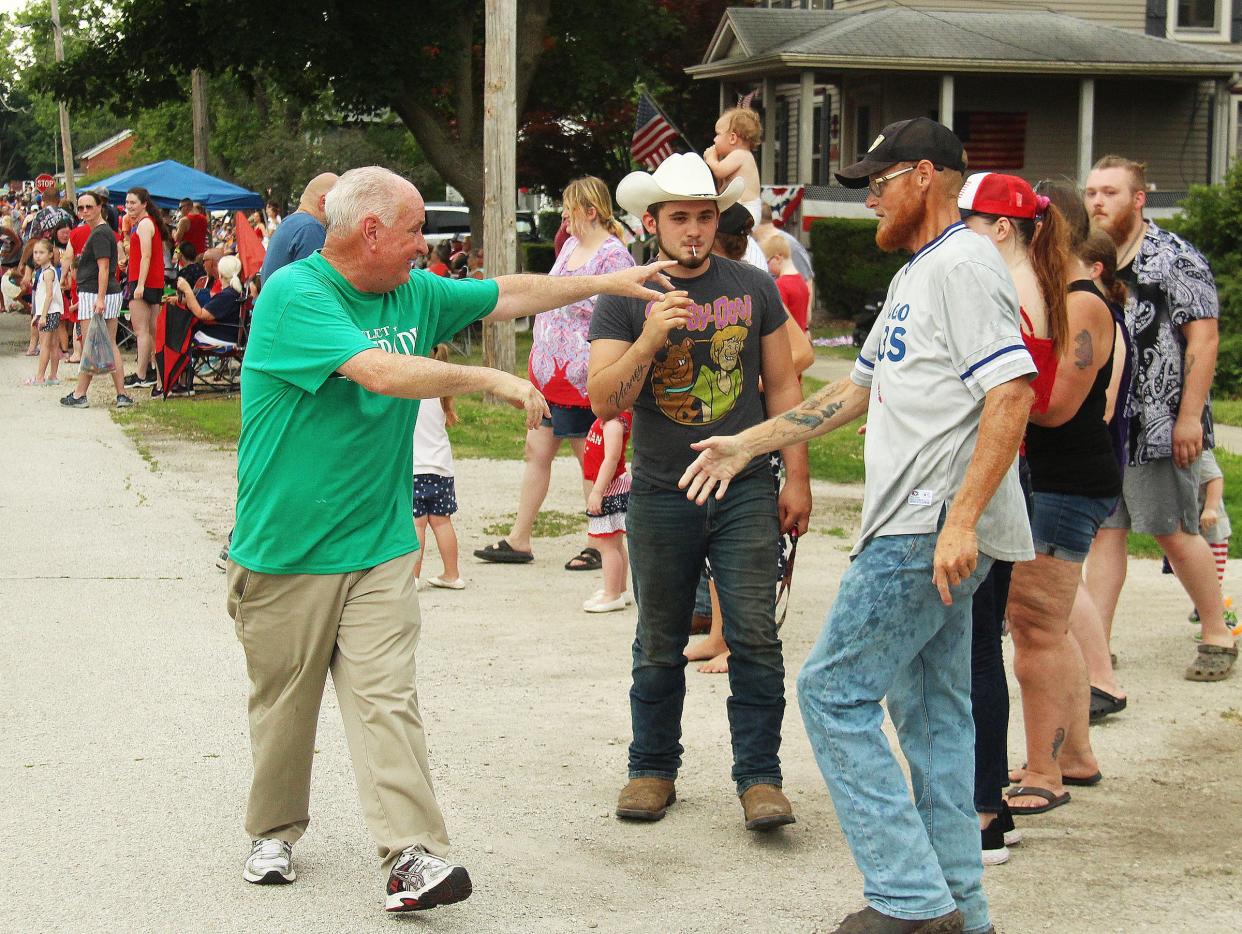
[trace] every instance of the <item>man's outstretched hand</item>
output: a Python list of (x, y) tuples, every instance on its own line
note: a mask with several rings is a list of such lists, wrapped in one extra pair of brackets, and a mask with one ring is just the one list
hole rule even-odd
[(723, 498), (730, 482), (752, 459), (737, 436), (714, 436), (691, 444), (691, 448), (700, 452), (698, 457), (686, 469), (679, 481), (679, 488), (687, 490), (687, 498), (702, 506), (706, 501), (714, 488), (718, 500)]
[(673, 283), (662, 273), (670, 267), (677, 264), (673, 260), (661, 260), (644, 265), (616, 271), (606, 275), (609, 284), (601, 291), (611, 294), (648, 300), (658, 299), (662, 297), (662, 292), (649, 288), (644, 284), (650, 280), (661, 286), (666, 290), (673, 290)]

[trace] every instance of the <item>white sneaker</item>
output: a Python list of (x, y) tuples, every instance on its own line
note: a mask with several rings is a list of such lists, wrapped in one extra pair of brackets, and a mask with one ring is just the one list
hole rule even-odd
[[(597, 590), (589, 600), (588, 602), (599, 602), (605, 594), (605, 590), (602, 588)], [(634, 600), (632, 594), (628, 591), (624, 591), (621, 596), (625, 599), (626, 605), (634, 605)]]
[(437, 588), (457, 590), (463, 590), (466, 585), (463, 579), (459, 577), (453, 580), (446, 580), (442, 577), (437, 576), (426, 580), (425, 583), (433, 587)]
[(583, 608), (586, 612), (593, 613), (603, 613), (623, 610), (629, 605), (625, 593), (612, 600), (605, 600), (603, 595), (589, 599), (583, 603)]
[(398, 912), (423, 910), (464, 900), (472, 893), (472, 884), (465, 868), (433, 855), (419, 846), (412, 846), (405, 849), (393, 865), (386, 891), (385, 911)]
[(252, 850), (244, 865), (243, 880), (256, 884), (286, 884), (296, 880), (296, 872), (292, 869), (291, 856), (291, 845), (284, 841), (274, 838), (264, 838), (252, 841)]

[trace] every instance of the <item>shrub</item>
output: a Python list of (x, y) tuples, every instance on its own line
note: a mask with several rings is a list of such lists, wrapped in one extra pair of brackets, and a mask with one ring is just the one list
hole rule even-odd
[(552, 241), (559, 229), (562, 219), (560, 212), (556, 211), (540, 211), (537, 216), (537, 220), (538, 234), (541, 240)]
[(553, 242), (535, 242), (522, 244), (523, 254), (523, 271), (534, 273), (546, 273), (551, 270), (556, 258), (555, 248)]
[(1242, 333), (1242, 162), (1235, 162), (1221, 185), (1194, 185), (1182, 205), (1182, 213), (1166, 226), (1184, 237), (1209, 259), (1216, 280), (1221, 308), (1221, 329), (1224, 334)]
[(873, 293), (885, 291), (892, 277), (906, 260), (905, 253), (884, 254), (875, 244), (876, 221), (864, 219), (828, 218), (813, 222), (811, 229), (811, 249), (814, 265), (817, 300), (830, 318), (851, 319), (863, 312), (863, 306)]
[(1215, 376), (1212, 389), (1213, 396), (1224, 398), (1234, 398), (1242, 396), (1242, 334), (1228, 333), (1221, 336), (1217, 356)]

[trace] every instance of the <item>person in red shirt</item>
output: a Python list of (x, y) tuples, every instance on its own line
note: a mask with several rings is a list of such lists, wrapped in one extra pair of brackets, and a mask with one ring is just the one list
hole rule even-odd
[(767, 239), (761, 245), (768, 262), (769, 272), (774, 276), (782, 302), (791, 316), (805, 333), (809, 327), (809, 289), (805, 281), (798, 272), (792, 261), (789, 243), (782, 235), (778, 234)]
[(617, 417), (604, 422), (596, 418), (585, 439), (582, 464), (584, 480), (592, 485), (587, 497), (588, 537), (600, 553), (604, 586), (582, 604), (586, 612), (599, 613), (621, 610), (633, 602), (625, 587), (628, 574), (628, 555), (624, 537), (626, 529), (625, 523), (631, 479), (626, 467), (625, 452), (632, 429), (632, 412), (623, 410)]
[(207, 250), (209, 246), (209, 229), (207, 216), (188, 198), (182, 198), (179, 204), (180, 219), (174, 232), (173, 240), (178, 245), (183, 242), (190, 243), (195, 249), (195, 255), (201, 257)]
[(427, 270), (436, 275), (443, 277), (450, 277), (450, 271), (448, 263), (451, 254), (451, 246), (446, 240), (436, 246), (431, 256)]

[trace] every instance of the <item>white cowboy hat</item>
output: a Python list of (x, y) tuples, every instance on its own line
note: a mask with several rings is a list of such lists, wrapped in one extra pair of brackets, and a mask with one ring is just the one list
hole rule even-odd
[(744, 179), (735, 177), (723, 192), (717, 193), (714, 176), (702, 157), (693, 153), (669, 155), (651, 174), (641, 171), (632, 172), (619, 183), (616, 192), (617, 201), (623, 209), (640, 218), (646, 213), (649, 205), (672, 201), (713, 200), (722, 212), (739, 200), (744, 188)]

